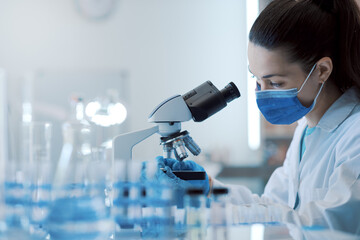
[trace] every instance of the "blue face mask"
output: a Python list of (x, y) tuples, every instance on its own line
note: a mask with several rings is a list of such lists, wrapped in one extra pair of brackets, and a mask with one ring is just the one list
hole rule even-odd
[(257, 85), (256, 98), (257, 104), (259, 109), (266, 119), (268, 121), (273, 124), (291, 124), (303, 117), (313, 109), (316, 103), (316, 101), (323, 87), (323, 83), (321, 86), (319, 91), (310, 107), (306, 107), (302, 105), (297, 96), (311, 75), (315, 68), (316, 64), (315, 64), (308, 75), (304, 82), (298, 91), (297, 88), (282, 90), (264, 90), (262, 91), (258, 88), (261, 86)]

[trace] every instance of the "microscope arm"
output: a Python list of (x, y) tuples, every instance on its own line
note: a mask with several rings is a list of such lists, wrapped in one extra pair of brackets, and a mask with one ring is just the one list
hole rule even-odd
[(159, 126), (155, 126), (150, 128), (142, 130), (132, 132), (124, 134), (118, 136), (113, 139), (113, 155), (114, 153), (113, 159), (116, 160), (123, 160), (127, 161), (132, 159), (132, 149), (135, 145), (149, 137), (159, 131)]

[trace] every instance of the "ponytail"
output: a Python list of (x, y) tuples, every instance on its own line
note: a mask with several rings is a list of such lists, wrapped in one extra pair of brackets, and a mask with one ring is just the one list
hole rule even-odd
[(285, 50), (289, 61), (300, 63), (304, 71), (309, 72), (311, 68), (317, 61), (323, 57), (330, 57), (333, 62), (333, 70), (329, 80), (334, 81), (335, 84), (343, 91), (355, 85), (360, 88), (360, 11), (354, 0), (274, 0), (263, 10), (255, 22), (250, 31), (249, 40), (256, 45), (262, 46), (269, 50), (280, 49)]
[[(343, 76), (343, 80), (348, 80), (346, 87), (347, 86), (356, 85), (360, 88), (360, 12), (358, 7), (354, 0), (334, 0), (334, 9), (336, 10), (340, 26), (339, 37), (339, 67), (341, 70)], [(341, 76), (338, 76), (340, 81), (341, 81)]]

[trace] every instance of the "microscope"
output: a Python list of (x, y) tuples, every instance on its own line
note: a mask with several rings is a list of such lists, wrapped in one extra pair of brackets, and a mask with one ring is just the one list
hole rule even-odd
[[(195, 156), (199, 155), (201, 150), (197, 143), (190, 136), (188, 131), (181, 131), (181, 123), (192, 119), (196, 122), (201, 122), (208, 118), (222, 109), (228, 105), (226, 104), (240, 97), (240, 93), (235, 84), (231, 82), (220, 91), (209, 81), (206, 82), (183, 95), (177, 95), (169, 98), (160, 103), (151, 113), (147, 121), (155, 124), (155, 126), (142, 130), (123, 134), (118, 136), (113, 139), (113, 160), (131, 161), (132, 157), (132, 148), (137, 144), (156, 133), (160, 134), (160, 144), (163, 149), (163, 154), (164, 158), (174, 158), (181, 162), (188, 157), (187, 149)], [(184, 180), (202, 180), (206, 177), (205, 172), (185, 171), (173, 171), (176, 176)]]

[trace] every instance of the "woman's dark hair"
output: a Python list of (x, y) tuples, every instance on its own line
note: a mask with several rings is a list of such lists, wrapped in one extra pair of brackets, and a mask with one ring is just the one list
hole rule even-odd
[(261, 12), (250, 31), (249, 40), (254, 44), (270, 50), (280, 49), (285, 50), (289, 61), (300, 63), (304, 71), (309, 72), (314, 64), (323, 57), (330, 57), (333, 62), (333, 71), (330, 77), (343, 92), (354, 84), (360, 87), (360, 11), (354, 0), (274, 0)]

